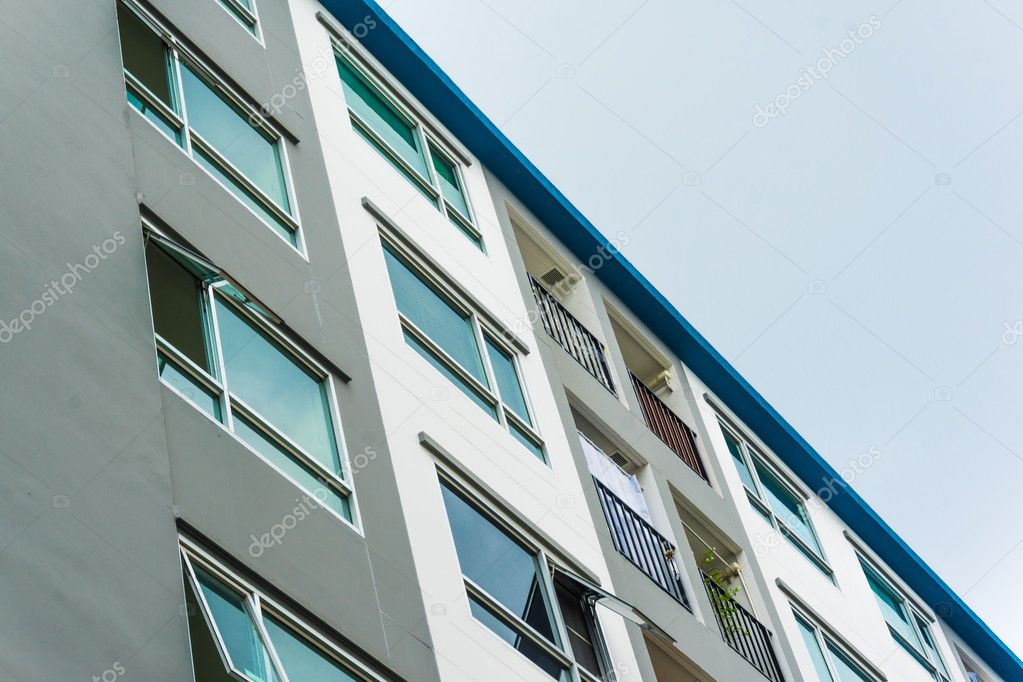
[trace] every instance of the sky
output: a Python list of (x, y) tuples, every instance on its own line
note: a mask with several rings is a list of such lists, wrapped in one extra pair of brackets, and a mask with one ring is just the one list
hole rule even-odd
[(1023, 652), (1023, 472), (1023, 259), (1023, 79), (1023, 6), (1003, 0), (869, 0), (853, 3), (656, 0), (384, 0), (383, 7), (604, 234), (628, 233), (624, 253), (836, 469), (877, 447), (881, 454), (852, 485), (1018, 654)]

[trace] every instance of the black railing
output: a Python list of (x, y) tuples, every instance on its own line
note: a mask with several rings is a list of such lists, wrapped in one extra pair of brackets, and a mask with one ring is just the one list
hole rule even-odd
[(735, 600), (731, 594), (709, 575), (703, 572), (703, 580), (709, 597), (724, 641), (766, 677), (775, 682), (782, 682), (783, 678), (771, 641), (771, 633), (756, 617)]
[(615, 393), (615, 389), (603, 344), (566, 309), (556, 298), (530, 275), (530, 283), (545, 330), (550, 336), (610, 392)]
[(626, 504), (598, 480), (593, 478), (597, 493), (617, 551), (621, 554), (660, 587), (688, 609), (690, 605), (674, 558), (675, 547), (640, 515)]
[(649, 428), (692, 469), (705, 480), (709, 479), (696, 447), (696, 433), (679, 417), (652, 391), (634, 374), (630, 373), (631, 379), (643, 412), (644, 418)]

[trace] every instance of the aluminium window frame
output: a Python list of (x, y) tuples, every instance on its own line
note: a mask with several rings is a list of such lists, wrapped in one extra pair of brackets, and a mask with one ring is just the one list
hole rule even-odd
[[(560, 571), (569, 575), (575, 575), (561, 567), (565, 562), (554, 559), (552, 552), (506, 515), (486, 502), (484, 498), (445, 469), (437, 467), (439, 486), (448, 488), (476, 511), (533, 556), (535, 570), (539, 580), (539, 587), (543, 590), (548, 614), (557, 643), (553, 643), (483, 589), (459, 570), (466, 591), (467, 601), (475, 600), (494, 616), (528, 640), (568, 670), (570, 682), (603, 682), (614, 679), (610, 674), (614, 669), (605, 637), (595, 610), (595, 602), (582, 604), (594, 633), (594, 647), (604, 677), (596, 677), (575, 660), (571, 647), (571, 640), (558, 603), (555, 588), (556, 575)], [(473, 615), (470, 607), (468, 611), (469, 617), (519, 655), (525, 656)], [(447, 511), (441, 495), (441, 505), (447, 520)], [(453, 541), (453, 531), (448, 520), (449, 532)], [(455, 562), (459, 561), (455, 551)]]
[[(539, 460), (550, 468), (550, 463), (545, 442), (536, 423), (536, 413), (524, 377), (521, 354), (512, 344), (505, 340), (503, 331), (487, 321), (486, 316), (474, 306), (465, 301), (414, 253), (382, 229), (380, 233), (382, 245), (401, 261), (424, 285), (429, 287), (456, 311), (468, 318), (480, 357), (484, 375), (491, 386), (486, 386), (447, 352), (431, 339), (428, 334), (396, 308), (401, 329), (415, 338), (436, 360), (453, 373), (495, 411), (494, 420), (518, 443), (512, 428), (516, 429), (535, 445), (542, 454)], [(488, 339), (510, 357), (530, 423), (517, 414), (502, 398), (493, 365), (489, 357), (487, 346)]]
[[(235, 89), (186, 44), (176, 31), (168, 27), (136, 0), (117, 0), (125, 9), (134, 13), (162, 42), (169, 61), (167, 77), (172, 103), (171, 108), (141, 83), (122, 63), (126, 89), (155, 110), (176, 130), (179, 139), (171, 140), (204, 173), (230, 194), (247, 210), (306, 261), (308, 257), (295, 188), (295, 184), (286, 142), (288, 135), (271, 122), (250, 100)], [(290, 209), (286, 209), (269, 196), (189, 125), (182, 75), (183, 63), (214, 93), (223, 97), (229, 106), (235, 107), (249, 124), (271, 138), (280, 161), (285, 190)], [(238, 196), (239, 192), (248, 193), (265, 210), (284, 224), (272, 225)], [(239, 186), (230, 187), (212, 173), (196, 156), (196, 149), (211, 160), (212, 164)], [(165, 137), (166, 132), (150, 120), (134, 106), (129, 104), (130, 108)], [(294, 243), (279, 232), (282, 226), (294, 235)], [(181, 112), (172, 110), (175, 105)]]
[[(449, 146), (433, 131), (428, 132), (422, 116), (407, 106), (394, 94), (396, 88), (378, 75), (375, 69), (368, 66), (365, 58), (357, 53), (352, 47), (331, 34), (330, 38), (335, 57), (344, 61), (388, 105), (393, 109), (413, 133), (422, 154), (427, 173), (426, 178), (408, 163), (397, 150), (381, 136), (346, 102), (345, 106), (352, 124), (359, 134), (368, 137), (389, 162), (398, 166), (409, 181), (428, 198), (430, 202), (474, 243), (485, 254), (486, 248), (467, 186), (463, 164)], [(443, 194), (432, 157), (434, 152), (451, 164), (463, 198), (466, 204), (468, 215), (464, 215), (447, 201)]]
[(265, 47), (257, 6), (257, 0), (249, 0), (251, 8), (247, 7), (239, 0), (218, 0), (218, 4), (246, 29), (248, 33), (256, 39), (259, 44)]
[[(902, 614), (917, 640), (919, 646), (910, 641), (886, 620), (881, 612), (881, 617), (894, 640), (931, 675), (936, 682), (950, 682), (951, 678), (948, 666), (939, 648), (938, 641), (931, 626), (935, 622), (934, 618), (916, 606), (915, 601), (900, 587), (887, 577), (885, 572), (863, 553), (858, 550), (854, 550), (864, 573), (865, 579), (873, 579), (896, 598)], [(935, 654), (939, 659), (937, 664), (931, 660), (925, 644), (925, 637), (930, 639)], [(876, 602), (879, 598), (867, 581), (867, 586)]]
[[(790, 483), (789, 477), (774, 463), (772, 459), (728, 419), (718, 412), (717, 420), (722, 430), (731, 435), (739, 444), (744, 463), (754, 483), (755, 490), (751, 491), (743, 482), (742, 487), (752, 507), (763, 518), (779, 533), (784, 537), (833, 584), (837, 585), (835, 573), (829, 562), (820, 536), (810, 515), (807, 503), (808, 495)], [(760, 463), (778, 482), (785, 490), (797, 500), (805, 515), (807, 526), (817, 542), (819, 551), (810, 546), (793, 530), (777, 516), (767, 499), (760, 476), (756, 468), (755, 463)], [(728, 452), (728, 461), (733, 458)]]
[[(292, 629), (296, 635), (310, 646), (336, 661), (361, 682), (386, 682), (383, 678), (357, 657), (337, 644), (304, 618), (254, 584), (202, 545), (184, 534), (179, 533), (178, 539), (183, 585), (187, 584), (196, 596), (201, 614), (214, 638), (214, 642), (229, 675), (237, 676), (240, 681), (250, 682), (249, 678), (230, 668), (225, 657), (226, 648), (218, 627), (213, 623), (210, 611), (195, 572), (197, 566), (243, 598), (246, 611), (271, 659), (279, 682), (302, 682), (290, 680), (282, 665), (261, 617), (265, 614), (274, 617)], [(188, 632), (190, 652), (192, 632)]]
[[(314, 490), (309, 490), (239, 435), (234, 428), (234, 418), (240, 418), (258, 433), (266, 437), (315, 475), (323, 479), (332, 492), (345, 498), (352, 515), (351, 521), (317, 499), (318, 505), (358, 533), (363, 534), (348, 452), (341, 423), (340, 402), (335, 381), (339, 378), (267, 319), (229, 294), (217, 291), (231, 285), (230, 278), (221, 274), (218, 282), (211, 282), (197, 278), (201, 288), (200, 299), (196, 301), (202, 316), (204, 337), (208, 344), (209, 360), (214, 370), (210, 372), (199, 366), (168, 341), (154, 331), (158, 381), (195, 408), (302, 492), (316, 498)], [(215, 302), (229, 306), (247, 322), (255, 332), (267, 337), (287, 354), (322, 382), (338, 459), (339, 471), (332, 471), (300, 446), (256, 410), (231, 393), (227, 382)], [(174, 367), (196, 381), (219, 404), (220, 420), (160, 376), (159, 361), (161, 357), (169, 360)], [(163, 241), (173, 242), (150, 221), (143, 217), (145, 234), (159, 235), (160, 239), (154, 241), (154, 247), (166, 250)], [(178, 257), (167, 255), (180, 262)], [(149, 284), (147, 272), (147, 296)]]
[(801, 620), (811, 628), (821, 652), (827, 669), (832, 678), (832, 682), (840, 682), (841, 678), (834, 667), (832, 648), (837, 649), (852, 665), (857, 672), (870, 682), (886, 682), (886, 678), (880, 677), (861, 662), (860, 657), (856, 652), (843, 642), (834, 636), (818, 621), (817, 617), (790, 600), (789, 605), (796, 621), (796, 628), (800, 627), (798, 621)]

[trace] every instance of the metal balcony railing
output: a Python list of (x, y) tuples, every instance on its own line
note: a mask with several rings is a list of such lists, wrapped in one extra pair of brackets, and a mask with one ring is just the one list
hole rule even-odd
[(597, 493), (617, 551), (621, 554), (660, 587), (686, 608), (691, 609), (674, 556), (676, 550), (672, 543), (657, 531), (635, 511), (598, 480), (593, 478)]
[(721, 586), (711, 576), (701, 572), (723, 640), (768, 679), (777, 682), (783, 682), (782, 673), (771, 642), (771, 632), (751, 613), (740, 604)]
[(570, 313), (556, 298), (530, 275), (530, 283), (545, 330), (565, 350), (608, 390), (614, 394), (615, 389), (603, 344)]
[(631, 379), (642, 409), (645, 421), (651, 431), (656, 435), (690, 467), (705, 480), (709, 480), (705, 468), (696, 448), (696, 433), (637, 377), (630, 372)]

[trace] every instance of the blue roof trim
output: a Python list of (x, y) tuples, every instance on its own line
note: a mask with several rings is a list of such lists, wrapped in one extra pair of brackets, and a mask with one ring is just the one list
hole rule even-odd
[[(690, 369), (811, 488), (819, 490), (836, 482), (836, 492), (827, 504), (860, 538), (955, 630), (958, 636), (998, 674), (1008, 680), (1023, 680), (1023, 662), (944, 582), (741, 375), (713, 347), (633, 265), (620, 255), (606, 262), (596, 274)], [(360, 43), (472, 152), (549, 230), (584, 263), (608, 241), (563, 194), (526, 158), (374, 0), (321, 0), (324, 7), (351, 32), (362, 24)]]

